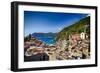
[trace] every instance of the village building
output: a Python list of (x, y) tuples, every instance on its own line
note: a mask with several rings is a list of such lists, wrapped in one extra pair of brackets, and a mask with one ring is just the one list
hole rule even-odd
[(82, 32), (80, 35), (81, 40), (82, 39), (86, 39), (86, 33)]
[(73, 39), (71, 40), (80, 40), (80, 34), (73, 34), (71, 38)]

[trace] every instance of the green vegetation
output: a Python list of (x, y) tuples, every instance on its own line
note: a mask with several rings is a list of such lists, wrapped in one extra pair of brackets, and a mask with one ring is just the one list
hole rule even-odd
[(89, 36), (90, 32), (90, 16), (89, 16), (87, 17), (86, 17), (82, 19), (78, 22), (70, 26), (66, 27), (58, 33), (57, 38), (56, 36), (56, 40), (63, 39), (61, 40), (65, 39), (68, 39), (69, 35), (72, 34), (84, 32), (86, 32)]

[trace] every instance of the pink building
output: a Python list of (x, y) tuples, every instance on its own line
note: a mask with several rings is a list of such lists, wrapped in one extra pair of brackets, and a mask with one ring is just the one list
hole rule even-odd
[(71, 36), (72, 40), (80, 40), (81, 38), (80, 39), (80, 34), (74, 34)]

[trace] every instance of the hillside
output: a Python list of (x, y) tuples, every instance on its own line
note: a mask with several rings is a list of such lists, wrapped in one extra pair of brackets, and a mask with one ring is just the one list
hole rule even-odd
[(32, 36), (37, 37), (48, 37), (49, 38), (50, 37), (54, 37), (58, 34), (56, 33), (48, 32), (50, 33), (33, 33)]
[(90, 32), (90, 27), (89, 29), (90, 25), (90, 16), (86, 17), (82, 19), (78, 22), (74, 24), (73, 24), (70, 26), (66, 27), (59, 32), (56, 38), (56, 40), (60, 39), (64, 39), (64, 38), (68, 39), (68, 36), (71, 34), (80, 33), (84, 31), (85, 29), (86, 31), (86, 33), (89, 34)]

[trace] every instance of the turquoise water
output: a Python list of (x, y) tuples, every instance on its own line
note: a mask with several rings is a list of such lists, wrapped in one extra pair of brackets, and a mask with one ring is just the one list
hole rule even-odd
[(55, 34), (53, 35), (40, 34), (33, 34), (34, 37), (40, 40), (49, 45), (51, 44), (55, 44), (56, 43), (55, 36), (56, 38)]
[(35, 37), (38, 39), (44, 42), (45, 43), (50, 45), (51, 44), (55, 44), (56, 40), (55, 42), (55, 37), (48, 37), (50, 38), (46, 37)]

